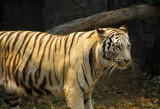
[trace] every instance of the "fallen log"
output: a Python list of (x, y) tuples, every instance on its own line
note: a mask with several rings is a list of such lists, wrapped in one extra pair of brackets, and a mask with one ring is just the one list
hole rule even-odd
[(85, 18), (74, 20), (68, 23), (67, 23), (54, 27), (46, 32), (48, 32), (48, 33), (60, 35), (68, 34), (77, 31), (82, 31), (86, 30), (90, 28), (93, 28), (103, 26), (108, 26), (106, 27), (112, 26), (118, 24), (122, 22), (136, 19), (143, 20), (149, 18), (156, 17), (160, 16), (160, 2), (152, 4), (146, 4), (134, 6), (129, 7), (112, 11), (104, 12), (93, 15)]

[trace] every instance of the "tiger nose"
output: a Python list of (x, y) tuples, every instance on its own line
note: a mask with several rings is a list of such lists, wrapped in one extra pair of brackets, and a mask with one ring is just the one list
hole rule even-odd
[(131, 61), (130, 59), (129, 59), (124, 59), (124, 60), (127, 64), (132, 62)]

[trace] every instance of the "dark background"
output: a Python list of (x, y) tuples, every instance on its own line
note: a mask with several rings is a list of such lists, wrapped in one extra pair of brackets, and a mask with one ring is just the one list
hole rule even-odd
[[(66, 23), (79, 18), (83, 18), (101, 12), (114, 10), (131, 6), (140, 4), (144, 4), (149, 3), (149, 0), (1, 0), (0, 3), (0, 20), (1, 18), (0, 25), (0, 30), (23, 30), (42, 31), (46, 31), (54, 27), (55, 26)], [(140, 67), (143, 71), (147, 71), (151, 73), (158, 74), (160, 73), (160, 22), (160, 18), (150, 18), (152, 19), (141, 20), (137, 19), (127, 22), (123, 22), (120, 24), (115, 25), (112, 27), (118, 27), (122, 24), (126, 24), (129, 28), (129, 34), (132, 45), (132, 56), (134, 61), (141, 66), (142, 64), (142, 67)]]

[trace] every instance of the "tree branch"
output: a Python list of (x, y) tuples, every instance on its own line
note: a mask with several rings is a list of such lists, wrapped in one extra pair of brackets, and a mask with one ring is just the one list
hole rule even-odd
[(120, 9), (114, 11), (104, 12), (96, 14), (95, 15), (80, 19), (74, 20), (68, 23), (66, 23), (62, 25), (57, 26), (53, 28), (46, 32), (53, 34), (68, 34), (77, 31), (82, 31), (86, 30), (90, 28), (93, 28), (103, 26), (112, 26), (120, 23), (124, 21), (127, 21), (137, 19), (141, 20), (149, 18), (156, 17), (160, 16), (159, 11), (160, 13), (160, 2), (159, 2), (155, 4), (146, 4), (134, 6), (126, 8)]

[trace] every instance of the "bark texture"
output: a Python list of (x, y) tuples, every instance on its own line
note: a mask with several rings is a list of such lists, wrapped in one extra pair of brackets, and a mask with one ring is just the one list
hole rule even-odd
[(135, 6), (130, 7), (116, 10), (114, 11), (104, 12), (96, 14), (95, 15), (80, 19), (74, 20), (68, 23), (61, 25), (57, 26), (53, 28), (46, 32), (53, 34), (66, 34), (71, 33), (77, 31), (82, 31), (95, 28), (95, 27), (106, 26), (112, 26), (118, 24), (122, 22), (136, 19), (143, 20), (148, 18), (152, 18), (155, 17), (160, 16), (159, 11), (160, 13), (160, 3), (156, 3), (158, 4), (147, 4)]

